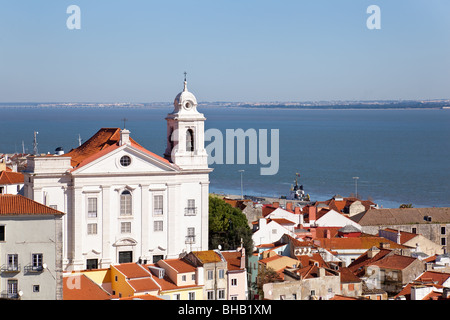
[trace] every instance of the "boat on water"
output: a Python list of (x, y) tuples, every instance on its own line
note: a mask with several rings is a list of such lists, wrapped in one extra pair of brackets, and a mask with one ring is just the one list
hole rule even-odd
[(292, 186), (289, 194), (286, 198), (286, 199), (291, 200), (306, 201), (310, 201), (310, 197), (309, 194), (305, 194), (305, 192), (303, 188), (303, 185), (298, 185), (298, 181), (300, 177), (300, 173), (296, 173), (295, 184), (296, 185)]

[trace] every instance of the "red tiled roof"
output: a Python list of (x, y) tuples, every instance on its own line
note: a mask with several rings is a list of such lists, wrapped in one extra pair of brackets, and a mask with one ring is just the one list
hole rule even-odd
[(150, 291), (159, 290), (160, 288), (156, 283), (153, 278), (148, 275), (146, 276), (148, 277), (137, 279), (131, 279), (127, 280), (128, 282), (136, 292), (143, 292)]
[[(400, 231), (400, 243), (403, 244), (408, 241), (418, 236), (418, 234), (406, 232), (404, 231)], [(390, 228), (386, 228), (383, 230), (394, 234), (397, 235), (398, 231), (398, 230)]]
[(213, 250), (209, 250), (205, 251), (193, 251), (192, 253), (199, 259), (201, 263), (210, 263), (221, 262), (221, 259), (217, 253)]
[(78, 166), (83, 160), (113, 145), (117, 144), (120, 140), (120, 128), (102, 128), (88, 140), (81, 145), (77, 148), (72, 150), (68, 153), (61, 156), (67, 157), (71, 157), (71, 165), (74, 167)]
[(158, 297), (150, 294), (142, 294), (140, 295), (139, 295), (128, 297), (119, 298), (119, 300), (165, 300), (163, 299)]
[(64, 213), (59, 211), (27, 198), (21, 195), (14, 195), (6, 194), (4, 195), (0, 195), (0, 215), (63, 215)]
[(310, 255), (312, 256), (306, 255), (297, 255), (295, 256), (300, 262), (303, 267), (305, 267), (309, 265), (314, 265), (312, 264), (316, 263), (321, 267), (328, 267), (328, 265), (323, 259), (319, 253), (314, 253)]
[(363, 236), (359, 237), (353, 237), (333, 238), (329, 239), (325, 238), (317, 238), (315, 241), (316, 244), (324, 248), (332, 250), (341, 249), (368, 249), (374, 246), (378, 247), (383, 243), (389, 243), (390, 248), (401, 248), (405, 249), (409, 247), (407, 247), (396, 243), (387, 239), (381, 237), (371, 236)]
[(83, 274), (71, 274), (63, 277), (63, 300), (107, 300), (112, 298), (112, 296), (97, 284), (85, 275)]
[(241, 262), (241, 252), (236, 252), (238, 251), (232, 252), (228, 252), (222, 251), (222, 254), (226, 260), (228, 264), (228, 270), (241, 270), (240, 266)]
[(343, 267), (339, 269), (341, 283), (358, 283), (362, 282), (362, 280), (354, 274), (352, 272), (349, 268), (345, 267)]
[(450, 273), (439, 272), (435, 271), (426, 271), (416, 279), (419, 280), (417, 281), (436, 283), (435, 284), (443, 285), (443, 283), (447, 281), (450, 277)]
[[(104, 155), (120, 147), (119, 144), (121, 136), (121, 128), (101, 128), (98, 132), (80, 146), (61, 156), (64, 157), (71, 157), (71, 164), (73, 168), (79, 168)], [(153, 153), (145, 149), (130, 137), (130, 141), (132, 146), (161, 161), (168, 163), (170, 163), (168, 160)]]
[(114, 269), (115, 268), (119, 271), (128, 279), (140, 278), (149, 277), (150, 275), (150, 271), (148, 271), (143, 267), (136, 263), (121, 263), (123, 264), (113, 265)]
[(19, 184), (23, 184), (24, 182), (24, 177), (22, 173), (9, 171), (5, 170), (7, 171), (0, 171), (0, 185)]
[(417, 284), (436, 287), (437, 288), (441, 288), (445, 281), (447, 281), (450, 277), (450, 273), (439, 272), (435, 271), (426, 271), (423, 273), (412, 282), (406, 285), (395, 297), (405, 296), (408, 301), (411, 294), (411, 285)]
[(180, 259), (165, 259), (164, 262), (172, 268), (179, 273), (183, 273), (194, 272), (196, 271), (196, 268), (192, 265), (185, 261)]
[(417, 258), (405, 256), (394, 254), (395, 255), (390, 255), (383, 258), (375, 262), (370, 264), (370, 265), (374, 265), (383, 268), (391, 269), (402, 270), (408, 266), (417, 259)]
[(295, 225), (296, 223), (284, 218), (272, 218), (268, 220), (273, 221), (281, 225)]
[(383, 258), (385, 256), (391, 253), (393, 251), (389, 249), (379, 249), (379, 253), (378, 251), (372, 258), (369, 258), (368, 254), (369, 250), (367, 251), (359, 257), (348, 266), (348, 269), (356, 275), (362, 276), (364, 273), (364, 266)]

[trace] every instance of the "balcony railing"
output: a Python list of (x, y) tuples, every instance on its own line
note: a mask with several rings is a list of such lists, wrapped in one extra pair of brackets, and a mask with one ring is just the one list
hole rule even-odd
[(28, 265), (24, 267), (24, 272), (27, 273), (39, 273), (43, 271), (43, 266), (41, 265)]
[(11, 292), (3, 291), (0, 293), (0, 297), (3, 299), (20, 299), (20, 294), (19, 296), (18, 292)]
[(197, 207), (186, 207), (185, 210), (185, 216), (193, 216), (197, 214)]
[(0, 272), (20, 272), (20, 264), (7, 264), (0, 267)]

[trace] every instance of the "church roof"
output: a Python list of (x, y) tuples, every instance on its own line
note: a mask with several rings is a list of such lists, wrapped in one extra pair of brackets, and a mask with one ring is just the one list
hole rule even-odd
[[(61, 156), (64, 157), (71, 157), (71, 166), (75, 169), (77, 169), (96, 159), (120, 147), (121, 132), (121, 128), (101, 128), (98, 132), (80, 146)], [(170, 163), (168, 160), (153, 153), (147, 150), (130, 137), (130, 142), (132, 146), (142, 151), (163, 162)]]

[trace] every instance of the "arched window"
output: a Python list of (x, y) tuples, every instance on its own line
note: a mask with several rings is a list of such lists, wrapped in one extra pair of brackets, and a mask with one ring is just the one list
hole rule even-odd
[(190, 152), (194, 151), (194, 134), (192, 129), (188, 129), (186, 133), (186, 151)]
[(126, 190), (122, 192), (120, 196), (120, 215), (123, 216), (128, 216), (132, 215), (132, 196), (130, 191)]

